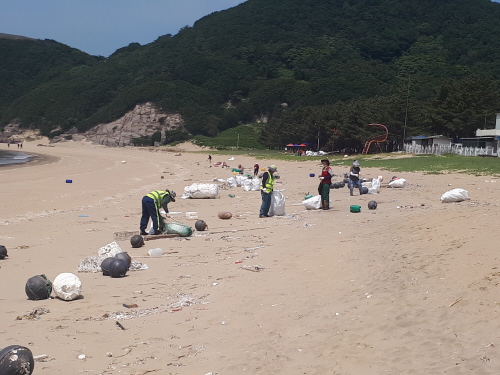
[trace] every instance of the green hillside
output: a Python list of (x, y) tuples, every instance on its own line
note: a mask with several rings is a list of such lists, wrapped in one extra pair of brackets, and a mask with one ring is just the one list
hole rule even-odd
[[(20, 89), (12, 81), (12, 76), (24, 77), (25, 69), (16, 71), (12, 63), (6, 68), (0, 59), (0, 87), (7, 83), (9, 93), (0, 95), (1, 124), (17, 120), (25, 126), (39, 127), (46, 134), (59, 125), (65, 130), (76, 125), (82, 132), (99, 123), (115, 120), (138, 103), (151, 101), (167, 110), (180, 112), (186, 121), (188, 131), (195, 135), (213, 136), (239, 125), (267, 119), (262, 140), (264, 147), (297, 141), (316, 143), (318, 136), (323, 147), (356, 149), (371, 135), (364, 125), (370, 123), (385, 123), (390, 130), (389, 150), (406, 136), (425, 132), (462, 137), (472, 135), (477, 128), (494, 123), (494, 113), (499, 110), (500, 48), (500, 4), (482, 0), (249, 0), (237, 7), (202, 18), (192, 27), (185, 27), (176, 36), (166, 35), (145, 46), (135, 43), (118, 50), (104, 61), (81, 54), (81, 59), (49, 60), (47, 65), (37, 62), (38, 67)], [(13, 54), (12, 60), (30, 61), (35, 52), (19, 44), (27, 41), (12, 40), (4, 48), (1, 52)], [(46, 50), (49, 57), (61, 56), (61, 51)]]

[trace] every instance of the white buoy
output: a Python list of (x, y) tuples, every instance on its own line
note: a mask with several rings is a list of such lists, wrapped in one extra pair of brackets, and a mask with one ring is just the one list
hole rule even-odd
[(125, 164), (127, 161), (126, 160), (122, 160), (122, 164)]
[(64, 300), (69, 301), (73, 300), (77, 298), (81, 295), (81, 291), (82, 285), (80, 279), (75, 275), (71, 273), (60, 273), (54, 280), (53, 285), (53, 289), (56, 296)]

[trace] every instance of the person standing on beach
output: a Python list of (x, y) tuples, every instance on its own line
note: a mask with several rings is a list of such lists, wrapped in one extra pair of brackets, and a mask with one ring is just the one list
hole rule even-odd
[(358, 187), (361, 196), (362, 194), (362, 187), (360, 177), (360, 165), (359, 163), (356, 159), (353, 163), (353, 165), (350, 170), (349, 175), (349, 184), (348, 184), (350, 191), (350, 196), (351, 196), (355, 195), (353, 193), (354, 187)]
[(210, 167), (212, 163), (212, 159), (211, 155), (208, 155), (209, 166), (210, 164)]
[(147, 235), (146, 228), (150, 217), (152, 219), (153, 229), (153, 234), (157, 235), (163, 233), (161, 232), (163, 218), (159, 211), (162, 207), (168, 214), (168, 203), (175, 202), (176, 192), (167, 190), (161, 191), (153, 191), (142, 198), (142, 216), (140, 222), (140, 235)]
[(268, 214), (270, 209), (271, 203), (271, 196), (273, 191), (274, 185), (274, 174), (277, 170), (276, 165), (271, 165), (268, 169), (268, 171), (263, 174), (261, 185), (260, 187), (261, 191), (262, 204), (261, 205), (259, 218), (271, 217)]
[(254, 177), (257, 177), (259, 170), (259, 164), (255, 163), (257, 164), (254, 164)]
[(331, 181), (333, 174), (332, 168), (330, 167), (330, 163), (328, 159), (322, 159), (321, 162), (323, 166), (321, 175), (319, 177), (320, 181), (320, 185), (318, 189), (320, 191), (322, 207), (323, 210), (330, 210), (329, 203), (329, 198)]

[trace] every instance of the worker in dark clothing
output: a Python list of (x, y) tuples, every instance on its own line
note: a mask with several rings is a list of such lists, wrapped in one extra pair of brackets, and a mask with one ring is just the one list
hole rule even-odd
[(167, 190), (163, 191), (153, 191), (142, 198), (142, 216), (140, 222), (140, 235), (147, 235), (146, 228), (150, 217), (152, 219), (153, 229), (153, 234), (157, 235), (162, 233), (163, 225), (162, 226), (163, 218), (159, 211), (162, 207), (168, 214), (168, 203), (175, 202), (176, 192)]

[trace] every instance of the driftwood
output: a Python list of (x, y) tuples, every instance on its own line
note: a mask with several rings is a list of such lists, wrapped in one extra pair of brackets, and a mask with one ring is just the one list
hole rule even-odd
[(144, 241), (147, 241), (159, 239), (171, 238), (180, 237), (180, 235), (178, 234), (163, 234), (159, 235), (151, 235), (143, 236)]

